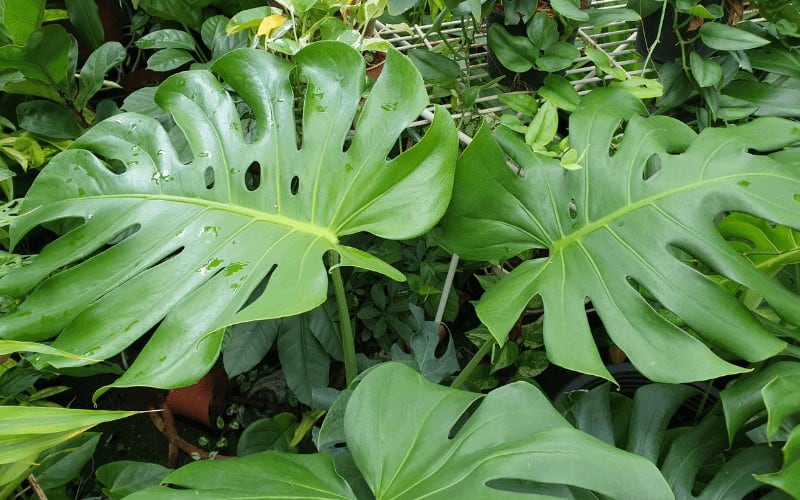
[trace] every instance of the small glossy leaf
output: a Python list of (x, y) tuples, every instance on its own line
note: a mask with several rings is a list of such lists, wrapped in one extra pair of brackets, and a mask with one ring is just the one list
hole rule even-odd
[(42, 489), (47, 490), (63, 486), (79, 476), (84, 466), (91, 460), (101, 436), (99, 432), (87, 432), (74, 437), (67, 441), (45, 451), (38, 461), (40, 465), (35, 472), (37, 481)]
[(181, 49), (160, 49), (154, 53), (148, 58), (147, 65), (147, 69), (161, 72), (172, 71), (184, 65), (194, 61), (194, 56), (185, 50)]
[[(549, 257), (524, 262), (483, 295), (475, 310), (500, 344), (505, 342), (514, 322), (534, 295), (541, 295), (545, 308), (544, 333), (548, 357), (557, 365), (611, 379), (598, 355), (585, 313), (585, 302), (589, 298), (612, 339), (649, 379), (669, 382), (703, 380), (746, 370), (718, 358), (706, 344), (713, 345), (750, 361), (761, 361), (780, 352), (786, 344), (767, 330), (729, 291), (691, 266), (674, 251), (680, 249), (726, 277), (757, 291), (786, 321), (800, 325), (796, 295), (757, 270), (725, 241), (712, 221), (722, 212), (742, 210), (782, 225), (800, 227), (796, 195), (800, 190), (800, 176), (792, 165), (783, 164), (758, 151), (776, 151), (798, 140), (800, 128), (795, 122), (772, 118), (728, 128), (707, 128), (698, 136), (682, 122), (666, 117), (641, 118), (642, 103), (625, 92), (602, 88), (587, 95), (570, 118), (570, 146), (587, 155), (583, 170), (565, 171), (557, 162), (520, 147), (504, 147), (524, 170), (524, 180), (509, 170), (500, 148), (484, 129), (461, 156), (453, 199), (442, 224), (444, 244), (464, 258), (482, 260), (505, 259), (534, 248), (549, 248)], [(692, 334), (682, 329), (651, 307), (653, 299), (691, 326)], [(656, 160), (660, 166), (656, 177), (647, 168)], [(619, 139), (614, 138), (622, 121), (629, 121)], [(481, 233), (480, 242), (469, 236)], [(503, 137), (512, 146), (514, 137)], [(646, 300), (639, 287), (649, 292)]]
[(537, 91), (539, 95), (556, 107), (570, 112), (575, 110), (580, 100), (580, 97), (575, 89), (565, 77), (555, 74), (548, 74), (544, 81), (544, 86)]
[(32, 33), (41, 27), (45, 8), (45, 0), (4, 0), (4, 6), (2, 23), (11, 36), (12, 40), (15, 45), (25, 45), (28, 39)]
[(413, 49), (408, 52), (408, 55), (421, 74), (425, 82), (441, 85), (446, 85), (452, 83), (461, 73), (460, 69), (457, 63), (451, 58), (446, 57), (426, 49)]
[(278, 334), (278, 323), (274, 321), (258, 321), (234, 325), (229, 328), (227, 343), (223, 347), (222, 353), (224, 366), (230, 379), (251, 369), (257, 365), (270, 350)]
[(150, 33), (140, 38), (135, 42), (137, 47), (141, 49), (165, 49), (169, 48), (176, 49), (182, 49), (191, 51), (196, 49), (194, 38), (188, 33), (184, 31), (175, 29), (162, 29)]
[(537, 59), (537, 51), (526, 37), (511, 35), (502, 25), (494, 23), (489, 29), (488, 35), (488, 42), (490, 46), (497, 58), (503, 66), (514, 72), (520, 73), (530, 70), (534, 65)]
[(705, 59), (694, 51), (690, 52), (690, 66), (692, 71), (692, 75), (700, 87), (712, 87), (721, 81), (722, 77), (722, 69), (718, 62), (711, 59)]
[(423, 311), (415, 306), (411, 306), (413, 316), (417, 322), (417, 330), (411, 338), (409, 342), (411, 353), (407, 355), (400, 346), (396, 344), (392, 345), (392, 360), (409, 360), (415, 363), (420, 374), (433, 383), (440, 382), (460, 369), (459, 364), (456, 358), (453, 340), (448, 334), (447, 347), (441, 355), (437, 355), (436, 351), (440, 343), (439, 330), (440, 325), (433, 321), (424, 321)]
[(499, 101), (507, 106), (516, 112), (529, 116), (533, 116), (538, 109), (538, 102), (534, 97), (528, 94), (506, 93), (498, 96)]
[(526, 33), (530, 41), (533, 45), (533, 50), (546, 50), (559, 40), (558, 24), (548, 15), (544, 12), (536, 12), (526, 26)]
[(571, 43), (558, 41), (549, 46), (544, 53), (540, 56), (536, 62), (537, 68), (548, 73), (553, 73), (567, 68), (573, 64), (580, 56), (580, 52), (576, 46)]
[(551, 0), (550, 3), (553, 10), (558, 14), (566, 18), (577, 21), (584, 22), (588, 21), (590, 17), (588, 13), (578, 7), (578, 2), (571, 0)]
[(103, 25), (101, 20), (97, 3), (93, 0), (65, 0), (65, 4), (68, 14), (70, 22), (75, 29), (79, 38), (92, 50), (98, 49), (105, 42), (105, 37)]
[(556, 107), (548, 101), (542, 105), (534, 116), (525, 134), (525, 143), (532, 147), (538, 146), (542, 147), (548, 144), (554, 139), (557, 132), (558, 124), (558, 116)]
[(126, 56), (126, 52), (123, 46), (117, 42), (109, 42), (102, 45), (90, 54), (80, 72), (79, 91), (77, 98), (75, 100), (75, 106), (79, 109), (85, 108), (89, 100), (102, 86), (106, 73), (123, 62)]
[(270, 6), (263, 6), (249, 9), (240, 12), (233, 16), (227, 23), (225, 30), (228, 35), (232, 35), (245, 30), (252, 29), (257, 29), (261, 23), (263, 19), (273, 14), (278, 14)]
[(272, 417), (260, 419), (247, 426), (240, 436), (237, 446), (237, 456), (244, 456), (269, 450), (282, 451), (291, 451), (290, 443), (298, 423), (296, 417), (290, 413), (281, 413)]
[(151, 486), (157, 486), (172, 470), (158, 464), (129, 461), (118, 461), (105, 464), (97, 468), (96, 475), (98, 481), (104, 485), (103, 494), (114, 500), (120, 499)]
[(45, 83), (50, 86), (55, 86), (61, 83), (66, 78), (70, 68), (70, 54), (75, 44), (75, 40), (59, 25), (48, 25), (33, 32), (27, 40), (24, 46), (9, 45), (0, 47), (0, 69), (17, 69), (27, 78)]
[(418, 4), (420, 0), (387, 0), (387, 6), (388, 12), (393, 16), (399, 15)]
[(171, 21), (176, 21), (182, 25), (187, 26), (195, 30), (199, 30), (204, 19), (204, 15), (203, 8), (212, 2), (212, 0), (137, 0), (139, 8), (151, 15), (164, 20)]
[(224, 16), (214, 16), (207, 19), (203, 22), (201, 33), (201, 37), (204, 43), (211, 51), (212, 60), (216, 60), (223, 55), (237, 48), (246, 47), (248, 42), (248, 34), (246, 30), (229, 36), (224, 29), (229, 19)]
[(311, 331), (311, 326), (308, 321), (308, 314), (273, 320), (279, 322), (277, 342), (279, 359), (286, 378), (287, 385), (300, 402), (310, 405), (312, 401), (312, 389), (319, 387), (326, 387), (329, 381), (330, 357)]
[(628, 92), (639, 99), (656, 98), (662, 96), (664, 92), (661, 84), (656, 80), (634, 76), (624, 79), (626, 80), (611, 82), (608, 87), (624, 90)]
[(40, 100), (35, 100), (22, 103), (17, 107), (17, 116), (20, 127), (35, 134), (52, 139), (76, 139), (82, 132), (82, 128), (76, 121), (74, 113), (67, 108), (50, 101)]
[(596, 27), (600, 27), (615, 23), (619, 23), (636, 22), (641, 20), (640, 15), (634, 10), (627, 8), (592, 8), (583, 10), (589, 17), (586, 24)]
[(763, 46), (770, 44), (769, 40), (744, 30), (716, 22), (705, 22), (699, 30), (700, 37), (704, 44), (714, 49), (726, 51), (745, 50)]

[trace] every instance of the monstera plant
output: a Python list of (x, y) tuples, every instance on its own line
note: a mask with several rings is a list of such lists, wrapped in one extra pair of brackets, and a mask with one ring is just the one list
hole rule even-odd
[[(398, 363), (384, 363), (367, 372), (349, 397), (343, 414), (333, 432), (323, 426), (319, 440), (331, 445), (346, 446), (356, 466), (354, 476), (364, 482), (368, 491), (358, 491), (354, 477), (342, 478), (342, 469), (327, 454), (299, 455), (271, 450), (224, 462), (205, 461), (192, 463), (168, 475), (159, 486), (144, 490), (129, 498), (287, 498), (454, 498), (516, 498), (521, 493), (581, 498), (592, 490), (612, 498), (638, 498), (645, 489), (650, 499), (674, 498), (657, 468), (643, 457), (627, 453), (571, 427), (537, 388), (525, 382), (516, 382), (496, 390), (485, 396), (432, 384), (410, 368)], [(332, 410), (327, 419), (337, 418)]]
[(779, 317), (793, 324), (800, 323), (799, 299), (731, 246), (716, 227), (720, 217), (736, 211), (789, 227), (800, 228), (800, 175), (796, 165), (784, 164), (775, 152), (800, 140), (799, 124), (776, 118), (759, 119), (744, 125), (704, 129), (699, 135), (681, 122), (665, 116), (643, 117), (645, 110), (641, 102), (621, 91), (602, 89), (587, 95), (569, 119), (570, 145), (583, 157), (578, 168), (567, 170), (557, 161), (534, 153), (519, 140), (500, 130), (497, 137), (521, 168), (519, 175), (508, 168), (501, 149), (486, 128), (480, 132), (460, 160), (452, 202), (442, 223), (442, 240), (451, 250), (470, 260), (503, 260), (531, 249), (540, 249), (536, 258), (524, 262), (483, 295), (475, 310), (501, 345), (529, 301), (538, 294), (544, 306), (544, 339), (549, 359), (560, 366), (613, 380), (600, 357), (586, 314), (588, 300), (614, 343), (626, 353), (636, 367), (651, 380), (672, 383), (707, 379), (745, 371), (719, 355), (757, 362), (781, 352), (788, 345), (765, 328), (759, 319), (719, 282), (720, 275), (759, 294)]
[[(252, 49), (239, 49), (217, 60), (210, 69), (183, 72), (166, 80), (155, 93), (156, 102), (171, 113), (192, 151), (188, 162), (183, 162), (166, 131), (154, 119), (131, 113), (111, 117), (92, 128), (43, 170), (21, 205), (22, 216), (10, 227), (14, 244), (37, 225), (57, 224), (68, 229), (46, 247), (32, 264), (0, 278), (0, 294), (18, 299), (18, 308), (0, 318), (0, 338), (35, 341), (56, 337), (53, 347), (87, 358), (107, 359), (150, 331), (156, 329), (128, 371), (112, 385), (119, 387), (139, 385), (167, 388), (189, 385), (206, 373), (218, 357), (225, 327), (240, 322), (294, 315), (315, 308), (327, 298), (328, 282), (324, 255), (331, 255), (330, 266), (358, 266), (402, 281), (404, 275), (369, 253), (339, 243), (342, 236), (364, 231), (386, 238), (409, 238), (429, 230), (443, 214), (450, 199), (457, 148), (456, 130), (448, 113), (439, 111), (423, 139), (400, 154), (392, 150), (400, 134), (429, 102), (420, 75), (406, 58), (390, 50), (384, 71), (362, 105), (366, 81), (361, 54), (340, 42), (325, 42), (304, 47), (292, 62)], [(86, 360), (42, 356), (38, 362), (62, 366), (81, 364)]]

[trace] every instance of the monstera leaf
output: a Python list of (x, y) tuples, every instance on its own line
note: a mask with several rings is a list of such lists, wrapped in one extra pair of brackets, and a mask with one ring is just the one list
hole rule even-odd
[[(737, 252), (719, 232), (715, 222), (723, 214), (736, 211), (800, 229), (800, 170), (759, 153), (778, 150), (800, 139), (800, 124), (771, 117), (736, 127), (707, 129), (697, 136), (687, 125), (662, 115), (643, 119), (643, 104), (624, 92), (607, 89), (589, 94), (569, 119), (570, 144), (583, 157), (581, 170), (565, 170), (557, 161), (533, 153), (519, 139), (499, 135), (523, 171), (518, 176), (507, 167), (503, 153), (486, 129), (480, 132), (459, 162), (451, 207), (442, 222), (444, 244), (465, 258), (479, 260), (504, 259), (532, 248), (548, 249), (547, 256), (524, 262), (484, 295), (475, 310), (501, 344), (529, 300), (538, 293), (544, 304), (544, 337), (548, 356), (555, 364), (612, 380), (596, 349), (585, 311), (588, 298), (608, 333), (642, 373), (654, 381), (679, 382), (702, 380), (743, 371), (712, 353), (710, 346), (719, 347), (740, 358), (758, 362), (781, 351), (786, 343), (772, 336), (729, 291), (702, 271), (708, 269), (757, 292), (783, 319), (800, 324), (799, 299)], [(668, 309), (692, 330), (687, 332), (658, 310)], [(628, 120), (623, 134), (618, 138), (622, 121)]]
[[(41, 172), (20, 209), (29, 213), (11, 226), (15, 243), (37, 224), (67, 220), (76, 226), (45, 247), (34, 263), (0, 279), (0, 294), (26, 298), (15, 311), (0, 319), (0, 339), (38, 340), (58, 336), (52, 346), (87, 358), (104, 359), (116, 354), (155, 326), (159, 326), (129, 370), (114, 386), (143, 385), (168, 388), (190, 384), (208, 371), (218, 355), (224, 328), (235, 323), (293, 315), (315, 308), (327, 298), (327, 275), (322, 256), (335, 251), (342, 265), (363, 267), (402, 280), (402, 274), (370, 254), (341, 244), (339, 237), (364, 230), (386, 238), (409, 238), (429, 230), (443, 214), (450, 196), (457, 145), (454, 125), (448, 114), (439, 111), (422, 141), (399, 155), (390, 154), (399, 134), (428, 103), (421, 76), (404, 56), (390, 51), (384, 71), (360, 109), (366, 79), (362, 55), (342, 43), (332, 42), (311, 45), (297, 54), (294, 64), (257, 50), (241, 49), (223, 57), (211, 67), (238, 95), (235, 100), (209, 71), (188, 71), (171, 77), (156, 90), (156, 102), (170, 112), (191, 147), (193, 158), (184, 165), (164, 129), (154, 120), (131, 112), (110, 118), (85, 133)], [(305, 89), (299, 133), (296, 124), (293, 83)], [(52, 361), (57, 367), (76, 363), (60, 359)]]
[[(643, 458), (618, 449), (571, 427), (536, 387), (524, 382), (515, 382), (485, 396), (436, 385), (401, 363), (385, 363), (366, 373), (348, 401), (344, 417), (344, 437), (355, 462), (375, 498), (519, 498), (521, 493), (551, 495), (565, 498), (587, 494), (578, 488), (593, 490), (611, 498), (640, 498), (643, 490), (650, 499), (674, 498), (666, 482), (654, 465)], [(356, 498), (350, 485), (337, 475), (332, 459), (324, 454), (300, 455), (269, 451), (226, 462), (194, 462), (165, 477), (163, 486), (142, 491), (132, 498), (269, 498)]]

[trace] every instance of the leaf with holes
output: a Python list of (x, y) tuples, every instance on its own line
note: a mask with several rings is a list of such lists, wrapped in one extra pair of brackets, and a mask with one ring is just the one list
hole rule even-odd
[[(643, 118), (644, 105), (620, 90), (602, 89), (587, 95), (570, 118), (570, 145), (584, 157), (582, 170), (567, 171), (556, 161), (537, 154), (501, 127), (496, 136), (524, 171), (520, 177), (507, 168), (502, 151), (487, 130), (482, 130), (460, 159), (452, 202), (442, 222), (444, 244), (465, 258), (479, 260), (505, 259), (533, 248), (548, 248), (549, 256), (524, 262), (484, 295), (475, 310), (499, 342), (504, 344), (511, 328), (530, 299), (540, 294), (544, 307), (544, 338), (549, 359), (560, 366), (614, 380), (603, 365), (587, 320), (586, 301), (590, 301), (611, 338), (648, 379), (665, 382), (703, 380), (745, 371), (715, 355), (712, 345), (748, 361), (761, 361), (781, 351), (786, 344), (775, 337), (725, 288), (703, 271), (709, 270), (754, 290), (785, 320), (800, 325), (799, 298), (757, 268), (722, 237), (715, 223), (719, 216), (736, 210), (789, 227), (800, 228), (800, 170), (760, 152), (777, 151), (800, 140), (800, 124), (771, 117), (734, 127), (706, 129), (698, 135), (678, 120), (662, 116)], [(682, 320), (692, 331), (677, 326), (660, 312), (666, 309)], [(628, 123), (618, 137), (622, 122)]]
[[(571, 427), (536, 387), (524, 382), (511, 383), (485, 396), (436, 385), (403, 364), (392, 362), (379, 365), (366, 373), (347, 401), (344, 418), (344, 437), (358, 470), (376, 499), (457, 498), (518, 498), (522, 492), (552, 496), (531, 498), (593, 497), (586, 489), (617, 499), (639, 498), (644, 490), (650, 499), (673, 499), (665, 480), (653, 464), (641, 457), (616, 448)], [(355, 477), (345, 483), (328, 454), (296, 454), (267, 451), (224, 462), (197, 461), (175, 471), (164, 479), (161, 486), (146, 490), (131, 498), (355, 498)], [(327, 434), (322, 441), (339, 444), (342, 435)], [(339, 418), (339, 414), (330, 413), (327, 419)]]
[[(41, 172), (20, 209), (28, 213), (11, 227), (14, 243), (37, 225), (59, 220), (72, 221), (74, 228), (47, 246), (33, 263), (0, 279), (0, 294), (26, 298), (15, 311), (0, 318), (0, 339), (41, 340), (56, 336), (53, 347), (99, 360), (115, 355), (154, 327), (158, 327), (126, 374), (112, 385), (119, 387), (141, 385), (168, 388), (188, 385), (206, 373), (218, 356), (224, 328), (236, 323), (295, 315), (320, 305), (327, 297), (327, 274), (322, 257), (329, 251), (338, 254), (341, 264), (380, 272), (400, 281), (403, 274), (372, 255), (339, 243), (340, 236), (365, 231), (390, 239), (406, 239), (426, 232), (439, 220), (449, 201), (458, 146), (454, 124), (447, 113), (439, 110), (423, 139), (400, 155), (391, 153), (399, 135), (428, 103), (421, 76), (406, 57), (390, 50), (384, 71), (360, 108), (366, 80), (363, 59), (357, 51), (339, 42), (314, 43), (298, 53), (294, 64), (258, 50), (242, 49), (229, 53), (211, 66), (247, 107), (243, 121), (234, 99), (210, 71), (198, 70), (172, 75), (155, 93), (156, 102), (171, 113), (193, 151), (192, 161), (182, 164), (165, 130), (153, 119), (129, 112), (107, 119), (85, 133)], [(305, 86), (300, 132), (295, 124), (294, 76)], [(57, 366), (76, 364), (62, 359), (50, 361)]]

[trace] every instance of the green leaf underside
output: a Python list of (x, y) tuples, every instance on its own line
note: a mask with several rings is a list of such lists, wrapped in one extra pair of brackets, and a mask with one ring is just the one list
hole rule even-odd
[[(716, 356), (708, 346), (717, 346), (750, 361), (762, 360), (781, 351), (785, 344), (767, 332), (731, 294), (682, 260), (681, 251), (717, 272), (758, 292), (783, 317), (796, 325), (800, 320), (797, 297), (757, 269), (724, 240), (713, 223), (716, 216), (727, 211), (743, 212), (791, 227), (800, 227), (800, 213), (797, 209), (800, 177), (790, 166), (748, 151), (776, 151), (799, 140), (800, 128), (796, 123), (772, 118), (725, 129), (708, 129), (698, 136), (679, 121), (665, 117), (642, 118), (643, 105), (620, 90), (599, 90), (586, 97), (570, 119), (570, 143), (585, 159), (583, 170), (567, 172), (554, 160), (534, 154), (501, 129), (497, 137), (525, 171), (522, 179), (507, 168), (502, 152), (486, 129), (480, 132), (460, 161), (452, 203), (443, 221), (443, 239), (449, 249), (466, 258), (480, 260), (504, 259), (531, 248), (549, 248), (549, 257), (525, 262), (483, 296), (476, 308), (479, 316), (501, 344), (529, 300), (539, 293), (545, 306), (544, 333), (548, 356), (556, 364), (611, 380), (594, 345), (585, 312), (585, 300), (591, 301), (613, 341), (626, 352), (638, 369), (654, 381), (671, 382), (702, 380), (744, 371)], [(699, 335), (692, 335), (667, 320), (637, 291), (640, 285)], [(609, 151), (613, 135), (624, 120), (628, 120), (623, 139)], [(481, 233), (480, 242), (470, 235)]]
[[(0, 319), (0, 338), (38, 340), (58, 335), (53, 347), (96, 359), (111, 357), (157, 324), (161, 324), (129, 371), (112, 386), (144, 385), (168, 388), (188, 385), (204, 374), (217, 358), (224, 326), (242, 322), (288, 316), (312, 309), (325, 300), (328, 280), (322, 257), (328, 251), (340, 252), (342, 265), (355, 265), (403, 280), (401, 273), (368, 253), (338, 244), (339, 236), (365, 230), (386, 238), (406, 239), (429, 230), (445, 210), (449, 197), (457, 148), (454, 125), (448, 114), (439, 111), (424, 138), (411, 149), (387, 161), (396, 138), (428, 102), (420, 76), (406, 58), (390, 51), (384, 76), (376, 83), (359, 114), (351, 143), (344, 143), (359, 106), (365, 80), (361, 54), (338, 42), (312, 44), (296, 56), (296, 68), (307, 82), (300, 138), (296, 135), (293, 93), (289, 77), (295, 66), (258, 50), (240, 49), (221, 58), (212, 68), (249, 106), (255, 121), (241, 120), (232, 99), (209, 71), (190, 71), (175, 75), (158, 87), (156, 102), (171, 113), (193, 150), (192, 162), (182, 164), (164, 129), (154, 120), (131, 112), (109, 118), (88, 131), (42, 171), (23, 205), (33, 212), (11, 228), (15, 242), (39, 223), (73, 217), (85, 221), (46, 247), (34, 264), (0, 280), (0, 290), (15, 297), (31, 293), (16, 311)], [(106, 166), (121, 161), (127, 170), (119, 175)], [(255, 127), (251, 142), (242, 134), (245, 127)], [(408, 215), (408, 199), (416, 199), (413, 216)], [(74, 364), (68, 360), (52, 360), (58, 366)], [(266, 278), (266, 290), (252, 294)]]

